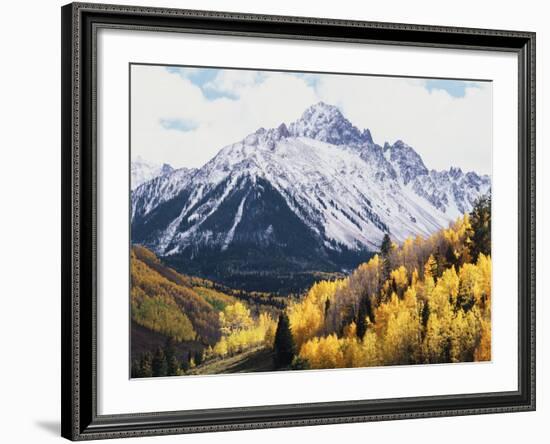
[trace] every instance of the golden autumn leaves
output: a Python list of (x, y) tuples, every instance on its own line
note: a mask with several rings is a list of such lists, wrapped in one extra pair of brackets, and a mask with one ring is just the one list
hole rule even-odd
[[(394, 244), (387, 258), (376, 255), (369, 262), (358, 267), (350, 277), (337, 281), (316, 283), (301, 301), (288, 306), (288, 315), (299, 358), (307, 362), (310, 368), (335, 368), (491, 360), (491, 257), (480, 253), (475, 263), (470, 263), (471, 257), (468, 246), (470, 229), (469, 216), (465, 215), (449, 228), (425, 240), (420, 237), (409, 239), (399, 248)], [(357, 317), (360, 311), (357, 307), (365, 297), (369, 308), (362, 319)], [(451, 258), (445, 258), (439, 251), (446, 246), (452, 249)], [(359, 321), (366, 323), (366, 332), (357, 335)], [(389, 274), (384, 270), (390, 263)], [(438, 262), (433, 255), (440, 257)]]
[(261, 313), (255, 320), (251, 315), (250, 311), (242, 302), (237, 302), (226, 307), (219, 313), (222, 336), (220, 340), (213, 348), (209, 347), (205, 353), (205, 357), (208, 358), (215, 356), (223, 357), (241, 352), (247, 349), (260, 346), (272, 347), (276, 329), (276, 323), (268, 313)]

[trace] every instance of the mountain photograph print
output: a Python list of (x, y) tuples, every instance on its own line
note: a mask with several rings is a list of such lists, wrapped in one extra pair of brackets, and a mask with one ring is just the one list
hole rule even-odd
[(488, 81), (134, 64), (130, 65), (130, 317), (130, 373), (132, 378), (438, 364), (491, 361), (491, 278), (492, 83)]

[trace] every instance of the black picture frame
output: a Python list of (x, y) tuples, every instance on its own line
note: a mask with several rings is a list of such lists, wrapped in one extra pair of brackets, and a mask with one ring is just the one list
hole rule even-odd
[[(62, 436), (71, 440), (79, 440), (324, 424), (524, 411), (535, 410), (535, 33), (525, 32), (295, 17), (275, 16), (78, 3), (62, 6), (62, 79), (62, 332)], [(519, 130), (518, 147), (519, 169), (519, 224), (518, 391), (504, 392), (318, 403), (111, 415), (97, 415), (96, 344), (96, 136), (95, 45), (97, 29), (101, 27), (168, 31), (348, 42), (512, 52), (517, 55), (519, 70)]]

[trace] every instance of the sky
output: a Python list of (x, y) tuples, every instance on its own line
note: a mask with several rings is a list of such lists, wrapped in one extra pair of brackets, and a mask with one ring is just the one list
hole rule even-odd
[(491, 174), (492, 142), (492, 82), (438, 79), (403, 78), (362, 75), (319, 74), (247, 70), (140, 65), (131, 65), (131, 147), (133, 160), (138, 157), (155, 164), (167, 163), (175, 167), (200, 167), (214, 156), (224, 146), (237, 142), (261, 127), (270, 128), (297, 120), (308, 107), (320, 101), (337, 106), (348, 120), (360, 129), (369, 128), (375, 142), (381, 145), (401, 140), (414, 148), (421, 155), (428, 169), (443, 170), (453, 166), (483, 174)]

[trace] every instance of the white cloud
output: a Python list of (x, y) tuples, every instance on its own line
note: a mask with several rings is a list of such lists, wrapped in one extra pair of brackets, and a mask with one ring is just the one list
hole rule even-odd
[(491, 167), (492, 127), (492, 89), (490, 84), (480, 84), (476, 87), (467, 88), (463, 98), (457, 98), (442, 90), (436, 88), (430, 92), (424, 87), (423, 81), (385, 77), (341, 76), (323, 76), (316, 87), (320, 96), (329, 103), (337, 103), (349, 120), (359, 127), (369, 127), (376, 143), (382, 144), (386, 141), (392, 143), (400, 139), (412, 146), (421, 154), (428, 168), (445, 169), (452, 165), (461, 167), (465, 170), (473, 170), (483, 173), (490, 173)]
[(249, 88), (260, 83), (265, 77), (264, 73), (258, 71), (242, 70), (219, 70), (215, 78), (211, 81), (205, 84), (203, 88), (215, 91), (229, 94), (235, 97), (239, 97), (243, 89)]
[[(428, 168), (445, 169), (452, 165), (484, 173), (490, 173), (491, 163), (492, 118), (491, 113), (492, 101), (490, 84), (467, 88), (464, 98), (453, 97), (441, 89), (426, 90), (423, 80), (360, 76), (320, 75), (313, 79), (311, 75), (299, 76), (285, 73), (220, 70), (213, 80), (201, 86), (195, 85), (189, 77), (171, 73), (162, 67), (134, 65), (132, 69), (132, 154), (159, 163), (167, 162), (176, 167), (187, 166), (201, 166), (216, 154), (223, 146), (240, 140), (260, 127), (273, 127), (296, 120), (307, 107), (320, 100), (339, 106), (347, 118), (358, 127), (371, 129), (375, 141), (380, 144), (401, 139), (412, 146), (422, 155)], [(195, 122), (196, 128), (185, 131), (166, 130), (160, 123), (168, 121)], [(207, 97), (206, 89), (222, 92), (231, 97)]]

